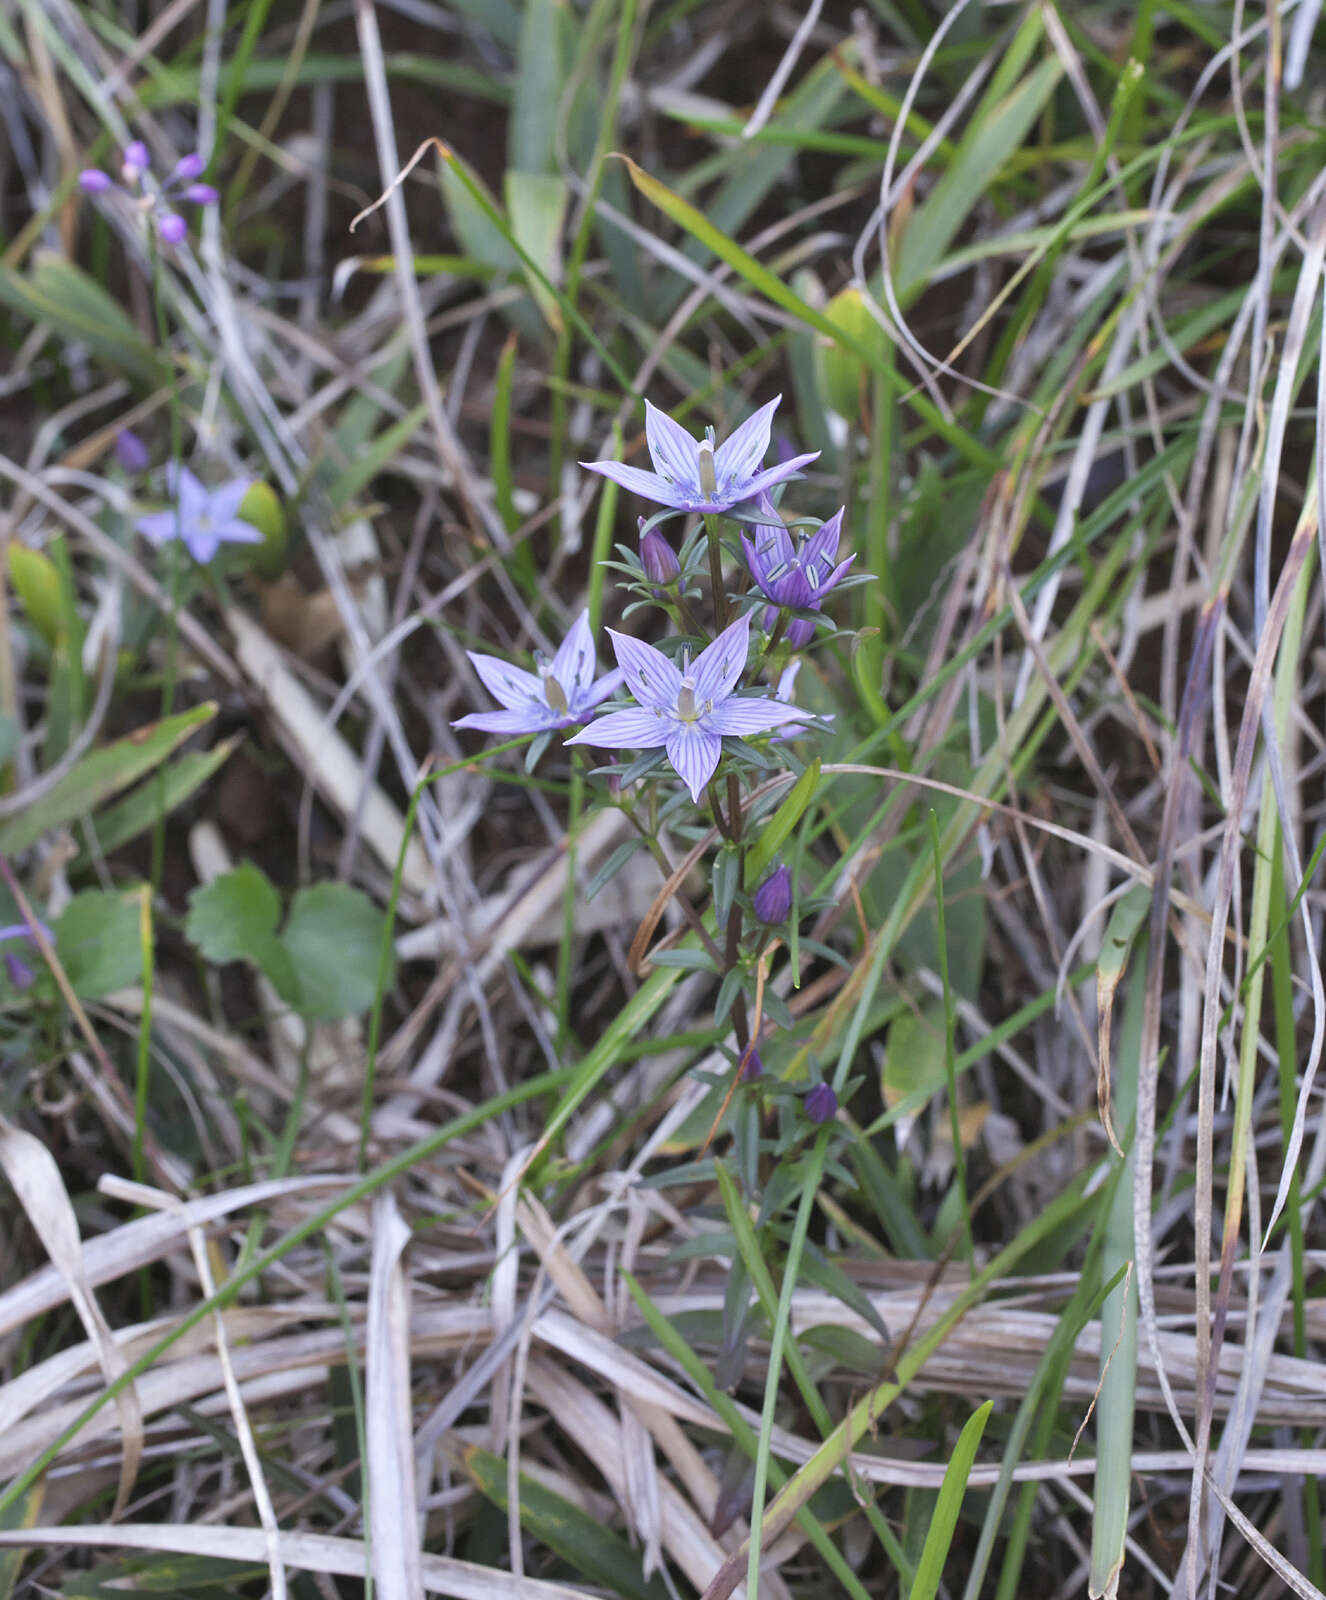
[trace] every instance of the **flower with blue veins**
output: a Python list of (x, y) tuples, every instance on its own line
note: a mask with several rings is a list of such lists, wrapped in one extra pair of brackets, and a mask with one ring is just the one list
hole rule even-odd
[(588, 470), (597, 472), (649, 500), (677, 511), (700, 513), (720, 513), (753, 499), (760, 493), (795, 476), (800, 468), (817, 459), (819, 451), (795, 456), (766, 469), (761, 465), (768, 451), (773, 414), (782, 399), (779, 395), (748, 418), (720, 445), (715, 445), (712, 428), (698, 441), (669, 416), (646, 400), (646, 439), (655, 471), (651, 472), (612, 460), (580, 464)]
[(505, 709), (468, 715), (452, 723), (454, 728), (470, 728), (506, 736), (548, 732), (586, 722), (596, 707), (622, 684), (622, 671), (610, 671), (595, 684), (596, 658), (587, 611), (582, 611), (550, 662), (539, 659), (537, 675), (493, 656), (474, 652), (466, 652), (483, 684)]
[[(750, 573), (771, 605), (765, 610), (764, 627), (771, 632), (776, 618), (775, 607), (819, 611), (826, 595), (838, 584), (855, 560), (854, 552), (840, 562), (836, 561), (844, 508), (808, 536), (793, 535), (767, 496), (759, 497), (758, 514), (765, 519), (741, 535)], [(792, 648), (802, 648), (813, 636), (816, 624), (809, 617), (790, 618), (784, 636)]]
[(214, 558), (223, 543), (262, 543), (262, 533), (238, 515), (240, 506), (252, 485), (250, 480), (238, 479), (209, 490), (190, 469), (172, 462), (167, 465), (168, 489), (176, 504), (163, 510), (140, 517), (134, 525), (153, 545), (160, 546), (177, 539), (182, 540), (197, 563), (206, 564)]
[(608, 629), (625, 686), (637, 703), (636, 707), (608, 712), (566, 742), (587, 743), (603, 749), (648, 749), (660, 746), (697, 803), (721, 759), (723, 737), (756, 735), (793, 721), (804, 721), (805, 712), (765, 697), (738, 697), (735, 692), (748, 660), (750, 619), (743, 613), (691, 662), (684, 657), (680, 670), (663, 652), (630, 636)]

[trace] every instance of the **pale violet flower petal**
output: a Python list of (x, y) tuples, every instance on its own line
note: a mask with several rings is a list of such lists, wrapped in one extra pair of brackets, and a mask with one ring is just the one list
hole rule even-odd
[(242, 519), (234, 518), (227, 522), (214, 524), (219, 543), (258, 544), (263, 543), (263, 536), (257, 529)]
[(466, 653), (484, 685), (495, 698), (509, 708), (518, 709), (532, 704), (546, 705), (542, 682), (537, 676), (496, 657), (475, 652)]
[(818, 459), (820, 452), (813, 452), (795, 457), (764, 470), (739, 485), (734, 482), (733, 490), (740, 486), (741, 494), (732, 493), (728, 505), (735, 505), (754, 498), (760, 493), (796, 475), (801, 467)]
[(715, 471), (720, 490), (726, 490), (729, 485), (737, 481), (744, 482), (750, 478), (763, 461), (768, 450), (773, 415), (781, 401), (781, 394), (760, 408), (719, 445), (715, 453)]
[(596, 663), (592, 634), (590, 629), (587, 610), (582, 610), (555, 654), (551, 666), (552, 673), (567, 695), (568, 702), (574, 704), (578, 697), (592, 682)]
[(252, 479), (239, 478), (222, 485), (210, 492), (210, 514), (217, 522), (228, 522), (234, 520), (237, 516), (239, 508), (252, 486)]
[(667, 657), (653, 647), (628, 635), (609, 629), (609, 634), (617, 661), (624, 674), (624, 686), (641, 705), (675, 710), (682, 682), (680, 672)]
[(161, 545), (171, 541), (177, 537), (179, 520), (177, 511), (172, 508), (144, 515), (135, 522), (136, 529), (153, 544)]
[(805, 713), (781, 702), (765, 699), (742, 699), (732, 698), (715, 707), (702, 719), (704, 727), (722, 735), (745, 737), (798, 721), (804, 721)]
[(717, 703), (727, 698), (735, 688), (746, 666), (749, 652), (750, 614), (741, 614), (696, 658), (691, 669), (696, 703), (701, 705), (708, 701)]
[(195, 524), (185, 524), (183, 530), (183, 540), (194, 560), (201, 564), (207, 564), (215, 557), (220, 547), (221, 540), (219, 531), (213, 527), (200, 527)]
[(624, 674), (621, 668), (614, 668), (608, 672), (582, 696), (577, 710), (582, 714), (591, 710), (622, 686), (624, 679)]
[(699, 473), (697, 441), (667, 414), (646, 400), (646, 437), (653, 465), (658, 473), (694, 495), (702, 495)]
[(688, 789), (694, 802), (698, 802), (721, 757), (722, 741), (716, 733), (707, 731), (698, 723), (673, 724), (666, 742), (667, 758)]
[(566, 744), (589, 744), (606, 749), (649, 749), (663, 744), (669, 732), (676, 725), (655, 709), (631, 708), (607, 713), (567, 740)]
[(614, 461), (579, 463), (584, 468), (608, 477), (623, 487), (643, 497), (676, 509), (685, 509), (689, 496), (680, 493), (660, 475)]
[(538, 707), (530, 707), (524, 710), (510, 709), (470, 714), (453, 722), (451, 726), (458, 729), (468, 729), (509, 736), (538, 731), (558, 726), (562, 721), (550, 708), (544, 708), (548, 714), (546, 722), (538, 720)]

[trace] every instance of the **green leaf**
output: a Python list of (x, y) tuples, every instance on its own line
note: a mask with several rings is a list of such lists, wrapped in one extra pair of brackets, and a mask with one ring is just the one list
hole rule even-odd
[[(527, 1532), (566, 1562), (591, 1585), (603, 1587), (630, 1600), (667, 1600), (669, 1590), (658, 1575), (645, 1580), (640, 1557), (622, 1538), (579, 1507), (532, 1478), (520, 1474), (520, 1520)], [(482, 1494), (502, 1510), (508, 1509), (506, 1461), (474, 1445), (465, 1451), (463, 1465)]]
[(816, 792), (821, 768), (820, 758), (816, 758), (800, 777), (768, 822), (764, 824), (756, 841), (747, 858), (745, 878), (747, 888), (751, 889), (760, 881), (796, 825)]
[[(168, 815), (186, 800), (222, 766), (243, 736), (237, 735), (206, 751), (188, 752), (166, 767), (162, 773), (139, 787), (123, 799), (99, 811), (94, 819), (98, 850), (104, 856), (154, 826), (160, 817)], [(75, 871), (90, 863), (89, 853), (83, 850), (72, 865)]]
[(895, 284), (901, 301), (920, 289), (977, 203), (985, 198), (997, 173), (1027, 136), (1062, 74), (1062, 65), (1055, 56), (1044, 60), (998, 104), (974, 116), (958, 156), (911, 218), (902, 239), (894, 269)]
[(28, 278), (0, 262), (0, 299), (37, 323), (47, 323), (64, 341), (82, 344), (108, 366), (153, 387), (168, 381), (168, 372), (119, 303), (98, 282), (61, 255), (51, 251), (37, 252), (32, 273)]
[(185, 933), (204, 958), (217, 965), (250, 958), (255, 945), (274, 936), (281, 916), (280, 896), (265, 874), (253, 863), (248, 861), (191, 893)]
[(139, 897), (114, 891), (91, 890), (74, 896), (55, 925), (55, 951), (76, 995), (83, 1000), (96, 999), (134, 983), (142, 976), (142, 954)]
[(361, 892), (344, 884), (328, 883), (301, 889), (296, 895), (280, 942), (292, 961), (298, 996), (297, 1008), (303, 1015), (317, 1019), (334, 1019), (359, 1014), (373, 1005), (377, 990), (377, 973), (385, 920), (382, 912)]
[(992, 1409), (993, 1401), (987, 1401), (968, 1421), (962, 1431), (945, 1474), (910, 1593), (910, 1600), (932, 1600), (938, 1590), (967, 1484), (980, 1440)]
[(564, 68), (562, 43), (565, 8), (563, 0), (525, 0), (517, 49), (515, 94), (509, 133), (509, 169), (522, 174), (550, 173), (554, 166), (556, 124), (563, 87)]
[(81, 816), (95, 812), (104, 801), (128, 787), (165, 760), (175, 748), (216, 714), (216, 702), (206, 702), (190, 710), (148, 725), (106, 747), (93, 751), (77, 763), (41, 800), (0, 825), (0, 853), (13, 854), (28, 847), (49, 830), (67, 824)]
[(382, 431), (365, 450), (354, 459), (349, 466), (334, 479), (328, 489), (328, 497), (333, 507), (340, 508), (361, 493), (409, 441), (425, 420), (427, 413), (426, 403), (421, 402)]
[[(558, 285), (562, 277), (561, 237), (569, 194), (565, 181), (558, 175), (508, 170), (504, 179), (504, 199), (513, 236), (521, 248), (537, 265), (546, 279)], [(527, 268), (525, 274), (531, 293), (554, 333), (562, 330), (563, 320), (556, 296), (545, 287), (539, 276)]]
[[(45, 1478), (39, 1480), (20, 1498), (0, 1513), (0, 1528), (7, 1530), (32, 1527), (37, 1523), (45, 1491)], [(7, 1548), (0, 1551), (0, 1600), (9, 1600), (28, 1552), (22, 1548)]]

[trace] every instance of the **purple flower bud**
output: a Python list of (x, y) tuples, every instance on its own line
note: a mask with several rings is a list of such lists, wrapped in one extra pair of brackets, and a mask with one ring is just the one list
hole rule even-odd
[[(790, 617), (781, 639), (793, 650), (801, 650), (815, 637), (816, 625), (810, 618)], [(766, 608), (763, 623), (766, 632), (771, 634), (776, 624), (778, 610), (771, 606)]]
[(764, 1069), (762, 1059), (757, 1049), (752, 1044), (748, 1049), (743, 1058), (739, 1074), (739, 1082), (752, 1082), (758, 1080), (763, 1074)]
[(817, 1124), (822, 1124), (834, 1116), (838, 1108), (836, 1093), (828, 1084), (818, 1083), (806, 1095), (803, 1102), (803, 1108), (808, 1119)]
[(150, 167), (151, 157), (146, 144), (139, 139), (131, 142), (125, 147), (123, 161), (122, 174), (126, 182), (136, 183)]
[(113, 187), (115, 181), (108, 172), (103, 172), (100, 167), (86, 167), (78, 175), (78, 187), (86, 194), (104, 194), (108, 189)]
[(160, 218), (158, 229), (161, 238), (168, 244), (175, 245), (181, 242), (187, 234), (188, 228), (186, 220), (181, 216), (175, 213), (167, 213)]
[(199, 152), (193, 152), (182, 157), (175, 167), (173, 177), (182, 180), (191, 180), (199, 178), (206, 169), (206, 160)]
[(12, 986), (21, 991), (29, 989), (36, 980), (36, 973), (29, 964), (13, 954), (6, 954), (5, 965), (8, 978)]
[(646, 574), (651, 582), (666, 586), (675, 582), (680, 575), (680, 567), (676, 556), (665, 538), (654, 528), (642, 535), (640, 542), (640, 558)]
[(137, 473), (146, 470), (150, 462), (150, 456), (147, 448), (140, 438), (130, 430), (122, 430), (117, 434), (114, 447), (116, 459), (124, 470), (131, 473)]
[(792, 884), (790, 871), (786, 865), (779, 865), (768, 874), (757, 888), (754, 897), (754, 908), (757, 919), (767, 926), (777, 926), (785, 922), (790, 912), (792, 900)]
[(203, 206), (216, 204), (219, 199), (219, 192), (213, 186), (203, 183), (192, 183), (185, 191), (185, 198), (191, 202)]

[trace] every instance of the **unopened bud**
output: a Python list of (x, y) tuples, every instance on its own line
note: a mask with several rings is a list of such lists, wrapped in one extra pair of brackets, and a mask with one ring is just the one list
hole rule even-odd
[(642, 535), (640, 542), (640, 558), (646, 574), (650, 581), (662, 585), (671, 585), (680, 577), (680, 566), (677, 558), (667, 541), (656, 529), (652, 529)]
[(757, 919), (767, 926), (777, 926), (785, 922), (791, 910), (792, 896), (792, 884), (790, 871), (786, 865), (779, 865), (765, 877), (756, 890), (754, 897), (754, 908)]
[(122, 177), (126, 183), (137, 183), (150, 166), (150, 153), (144, 141), (133, 141), (125, 147), (122, 168)]
[(206, 162), (203, 156), (196, 151), (183, 156), (178, 162), (174, 172), (174, 177), (183, 180), (191, 180), (199, 178), (206, 169)]
[(100, 169), (86, 169), (80, 172), (78, 179), (79, 189), (86, 194), (97, 194), (104, 193), (112, 187), (113, 181), (109, 175)]
[(185, 218), (175, 213), (168, 213), (160, 218), (159, 231), (160, 237), (168, 244), (175, 245), (181, 242), (187, 234), (188, 226)]
[(803, 1108), (808, 1119), (817, 1124), (822, 1124), (835, 1116), (838, 1106), (836, 1094), (828, 1084), (819, 1083), (808, 1092), (803, 1101)]
[(739, 1075), (739, 1082), (750, 1082), (758, 1080), (763, 1074), (764, 1069), (762, 1059), (757, 1049), (751, 1044), (742, 1059)]

